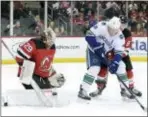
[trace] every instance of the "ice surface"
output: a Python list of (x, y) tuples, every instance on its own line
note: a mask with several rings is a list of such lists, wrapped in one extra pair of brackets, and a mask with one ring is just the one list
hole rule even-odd
[[(53, 115), (62, 116), (71, 115), (75, 116), (79, 115), (80, 116), (133, 116), (145, 116), (148, 114), (142, 110), (136, 102), (126, 102), (121, 99), (120, 92), (119, 84), (115, 75), (109, 75), (108, 84), (102, 95), (102, 96), (99, 97), (91, 100), (88, 105), (88, 103), (87, 102), (83, 102), (77, 98), (77, 95), (81, 81), (86, 70), (86, 64), (84, 63), (56, 63), (58, 64), (54, 64), (55, 69), (59, 72), (63, 73), (66, 78), (66, 82), (64, 86), (60, 89), (59, 88), (59, 92), (61, 95), (61, 99), (65, 99), (70, 100), (70, 104), (62, 107), (55, 107), (51, 108), (43, 107), (11, 107), (2, 107), (2, 116), (55, 116)], [(147, 105), (147, 63), (145, 62), (140, 62), (138, 63), (133, 63), (134, 68), (135, 84), (138, 89), (142, 91), (143, 95), (143, 97), (139, 99), (146, 107)], [(2, 92), (6, 91), (8, 89), (23, 89), (23, 88), (19, 83), (17, 76), (16, 78), (17, 70), (17, 65), (3, 65), (2, 68)], [(93, 84), (92, 89), (94, 89), (94, 85)]]

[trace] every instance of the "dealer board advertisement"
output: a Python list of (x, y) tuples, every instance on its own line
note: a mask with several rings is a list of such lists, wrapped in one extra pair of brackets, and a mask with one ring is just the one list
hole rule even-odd
[[(84, 37), (60, 37), (56, 39), (56, 46), (57, 50), (56, 52), (55, 59), (62, 59), (62, 62), (65, 59), (64, 63), (65, 62), (69, 59), (72, 59), (74, 61), (79, 61), (81, 59), (85, 60), (85, 52), (87, 45), (86, 41), (85, 41)], [(139, 58), (140, 57), (145, 58), (146, 60), (147, 56), (147, 37), (133, 37), (133, 40), (132, 47), (130, 51), (131, 58), (132, 57), (137, 57), (137, 62)], [(12, 38), (13, 37), (9, 38), (2, 38), (3, 40), (9, 48), (11, 52), (15, 55), (16, 55), (16, 51), (18, 46), (23, 43), (30, 39), (32, 37), (18, 37)], [(2, 60), (4, 61), (9, 60), (9, 61), (13, 59), (7, 50), (2, 43)]]

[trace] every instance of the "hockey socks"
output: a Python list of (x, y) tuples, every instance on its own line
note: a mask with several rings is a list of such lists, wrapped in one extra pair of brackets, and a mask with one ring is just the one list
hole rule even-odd
[(83, 81), (83, 85), (91, 85), (93, 82), (95, 78), (95, 77), (86, 73), (84, 76)]
[[(135, 97), (129, 93), (129, 92), (121, 82), (120, 81), (121, 92), (120, 92), (122, 97), (126, 97), (130, 99), (133, 99)], [(121, 79), (129, 89), (129, 81), (127, 75), (123, 74), (116, 76)]]
[(80, 92), (79, 90), (78, 97), (79, 97), (83, 99), (90, 100), (91, 99), (88, 93), (90, 88), (90, 87), (94, 81), (95, 77), (86, 73), (83, 78), (83, 81), (81, 85), (80, 86)]

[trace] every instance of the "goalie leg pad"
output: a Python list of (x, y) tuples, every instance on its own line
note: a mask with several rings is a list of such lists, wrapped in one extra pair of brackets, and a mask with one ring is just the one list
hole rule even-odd
[(25, 84), (29, 84), (28, 85), (31, 83), (32, 77), (34, 71), (35, 65), (35, 63), (27, 60), (24, 60), (23, 64), (21, 68), (23, 68), (21, 70), (20, 77), (20, 81)]

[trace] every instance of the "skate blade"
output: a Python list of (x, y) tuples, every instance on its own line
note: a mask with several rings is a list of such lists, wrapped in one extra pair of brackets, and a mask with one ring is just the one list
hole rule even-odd
[(88, 95), (92, 98), (99, 97), (103, 94), (99, 93), (101, 94), (96, 94), (94, 95), (90, 94)]
[(77, 103), (86, 104), (90, 104), (90, 100), (83, 99), (79, 97), (78, 96), (76, 101)]
[(137, 101), (133, 98), (134, 99), (130, 99), (127, 97), (122, 97), (122, 100), (126, 102), (135, 102)]
[(144, 112), (147, 112), (148, 110), (148, 108), (144, 108)]

